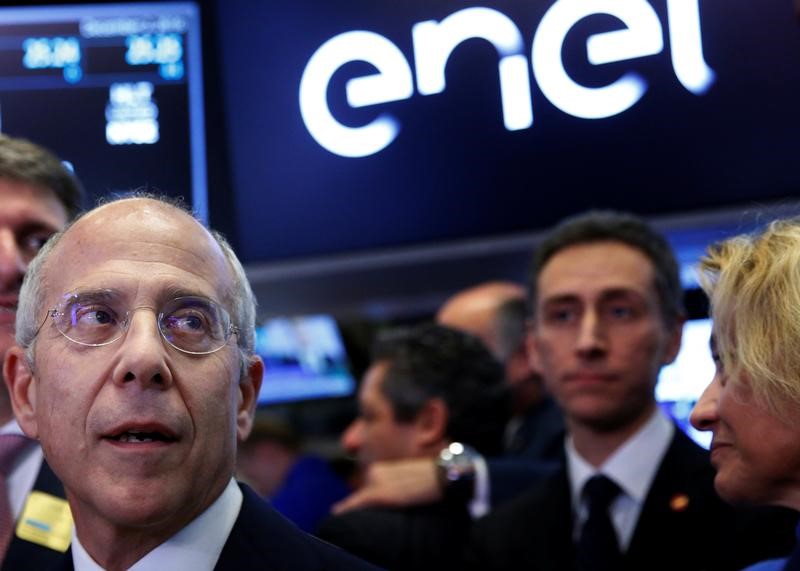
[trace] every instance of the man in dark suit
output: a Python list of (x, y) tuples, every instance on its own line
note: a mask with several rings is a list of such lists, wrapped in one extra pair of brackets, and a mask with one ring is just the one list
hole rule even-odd
[[(19, 290), (27, 266), (49, 236), (60, 230), (81, 209), (82, 191), (79, 183), (58, 158), (45, 149), (26, 140), (0, 135), (0, 360), (13, 341), (14, 327)], [(34, 440), (25, 439), (15, 420), (4, 382), (0, 387), (0, 439), (20, 440), (21, 447), (10, 463), (5, 478), (6, 485), (0, 492), (7, 495), (12, 517), (16, 520), (36, 508), (37, 494), (31, 495), (32, 490), (51, 497), (63, 498), (63, 487), (43, 460), (41, 450)], [(46, 568), (49, 560), (59, 557), (61, 553), (49, 539), (26, 534), (23, 529), (22, 536), (14, 534), (5, 553), (0, 552), (3, 570)], [(69, 543), (69, 528), (67, 528), (64, 546)]]
[(684, 317), (678, 267), (667, 241), (638, 218), (620, 213), (592, 212), (564, 221), (538, 247), (531, 270), (532, 329), (529, 338), (530, 354), (565, 413), (568, 432), (563, 465), (555, 475), (539, 482), (523, 496), (493, 512), (476, 526), (473, 563), (479, 568), (552, 570), (737, 569), (752, 561), (785, 552), (791, 546), (794, 518), (790, 512), (739, 512), (722, 503), (713, 490), (713, 472), (706, 452), (690, 440), (659, 410), (654, 395), (659, 369), (677, 356)]
[[(725, 506), (713, 490), (713, 472), (706, 452), (686, 437), (655, 403), (655, 387), (660, 368), (673, 360), (680, 346), (684, 309), (678, 267), (667, 241), (639, 218), (620, 213), (592, 212), (564, 221), (542, 240), (534, 255), (530, 281), (532, 324), (528, 337), (529, 355), (565, 414), (567, 430), (562, 463), (555, 474), (527, 478), (531, 489), (498, 508), (476, 524), (469, 563), (479, 569), (532, 569), (541, 570), (738, 569), (751, 562), (786, 553), (793, 543), (795, 515), (785, 510), (746, 511)], [(367, 482), (371, 485), (341, 503), (339, 509), (370, 504), (401, 505), (437, 497), (431, 466), (411, 466), (376, 466)], [(497, 461), (488, 463), (493, 499), (499, 482)], [(525, 473), (524, 461), (503, 468), (506, 474)], [(394, 491), (400, 477), (406, 483), (403, 491)]]
[[(342, 435), (342, 445), (364, 468), (373, 462), (415, 458), (435, 458), (442, 449), (457, 441), (485, 455), (497, 455), (502, 449), (503, 430), (508, 418), (507, 395), (502, 368), (479, 339), (469, 334), (439, 325), (425, 324), (409, 330), (384, 331), (375, 344), (372, 363), (365, 375), (359, 391), (359, 415)], [(318, 531), (319, 536), (386, 568), (401, 571), (412, 569), (447, 569), (453, 564), (453, 554), (462, 551), (469, 537), (471, 518), (468, 509), (480, 510), (482, 506), (468, 505), (458, 498), (447, 498), (442, 501), (408, 508), (372, 508), (351, 511), (325, 520)]]
[(3, 370), (16, 418), (26, 435), (40, 440), (47, 461), (64, 484), (75, 526), (71, 547), (60, 563), (63, 568), (129, 569), (132, 565), (157, 569), (371, 569), (370, 565), (297, 529), (233, 479), (236, 445), (250, 430), (264, 365), (254, 353), (255, 301), (240, 262), (222, 237), (208, 230), (182, 208), (154, 198), (135, 197), (111, 202), (93, 210), (47, 242), (30, 265), (20, 292), (15, 345), (7, 351)]
[(511, 457), (516, 456), (545, 461), (555, 460), (560, 457), (564, 433), (564, 422), (562, 413), (545, 387), (540, 374), (532, 368), (525, 346), (527, 313), (526, 290), (521, 284), (504, 281), (487, 281), (459, 291), (448, 298), (438, 311), (436, 317), (438, 323), (468, 332), (480, 338), (505, 368), (506, 382), (510, 389), (512, 414), (504, 436), (504, 455)]

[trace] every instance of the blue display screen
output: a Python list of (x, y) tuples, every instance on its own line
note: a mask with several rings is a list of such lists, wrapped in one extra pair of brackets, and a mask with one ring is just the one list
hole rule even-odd
[(52, 150), (72, 167), (89, 194), (88, 207), (100, 196), (139, 190), (180, 197), (190, 204), (203, 220), (208, 220), (205, 142), (199, 9), (193, 2), (172, 3), (138, 3), (0, 8), (0, 130), (6, 134), (27, 138)]
[(303, 316), (271, 318), (256, 329), (256, 352), (264, 359), (265, 369), (261, 388), (258, 398), (258, 404), (263, 405), (275, 403), (349, 396), (353, 394), (356, 384), (351, 373), (345, 348), (336, 322), (330, 315), (309, 315)]
[(681, 428), (697, 442), (706, 448), (710, 446), (711, 432), (699, 432), (689, 424), (689, 416), (693, 407), (714, 376), (715, 368), (709, 345), (712, 324), (710, 319), (695, 319), (687, 321), (684, 327), (681, 348), (675, 361), (661, 370), (656, 390), (657, 401), (668, 414), (673, 417)]

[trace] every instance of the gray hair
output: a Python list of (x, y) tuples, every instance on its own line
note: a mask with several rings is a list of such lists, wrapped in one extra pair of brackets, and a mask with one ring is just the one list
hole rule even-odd
[[(147, 194), (137, 193), (132, 195), (106, 201), (103, 205), (124, 200), (143, 198), (157, 201), (166, 207), (171, 207), (189, 216), (209, 232), (221, 250), (232, 273), (233, 285), (230, 291), (224, 293), (223, 303), (229, 306), (232, 321), (240, 329), (236, 339), (242, 362), (242, 373), (244, 374), (247, 364), (255, 349), (255, 330), (256, 300), (242, 265), (229, 243), (219, 232), (210, 229), (180, 203), (170, 198)], [(36, 316), (45, 304), (45, 294), (47, 287), (47, 274), (45, 267), (50, 256), (63, 237), (75, 223), (84, 216), (80, 216), (63, 230), (53, 235), (40, 250), (29, 265), (20, 291), (16, 322), (16, 343), (23, 348), (29, 365), (33, 368), (34, 341), (42, 323), (38, 322)]]

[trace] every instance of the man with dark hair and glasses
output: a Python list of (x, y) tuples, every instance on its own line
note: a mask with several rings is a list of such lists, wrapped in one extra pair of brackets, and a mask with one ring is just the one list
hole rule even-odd
[[(49, 237), (64, 227), (80, 210), (83, 196), (82, 188), (70, 170), (51, 152), (29, 141), (0, 134), (0, 360), (14, 341), (14, 327), (20, 286), (29, 263)], [(13, 534), (13, 521), (30, 521), (29, 515), (38, 508), (43, 497), (55, 502), (64, 495), (61, 484), (43, 460), (42, 451), (35, 441), (24, 436), (15, 420), (4, 382), (0, 384), (0, 466), (3, 478), (0, 482), (0, 521), (8, 521), (10, 525), (0, 526), (0, 562), (3, 570), (47, 568), (50, 560), (61, 556), (49, 533), (30, 535), (25, 533), (27, 528), (20, 528)], [(69, 526), (65, 531), (67, 543), (69, 539)]]
[(264, 365), (254, 353), (255, 301), (242, 267), (225, 240), (178, 207), (152, 198), (135, 196), (95, 208), (50, 241), (31, 264), (20, 293), (16, 345), (8, 350), (3, 369), (18, 422), (27, 435), (40, 439), (48, 462), (64, 483), (74, 523), (71, 550), (61, 559), (62, 569), (249, 569), (370, 569), (369, 565), (295, 528), (245, 486), (237, 485), (233, 478), (237, 442), (250, 432)]

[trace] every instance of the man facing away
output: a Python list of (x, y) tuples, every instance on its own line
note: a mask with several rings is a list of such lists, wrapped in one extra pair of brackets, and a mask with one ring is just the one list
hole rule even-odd
[(16, 344), (8, 350), (3, 370), (17, 420), (26, 434), (41, 441), (46, 459), (64, 484), (75, 525), (71, 549), (61, 560), (62, 569), (255, 569), (367, 569), (371, 566), (296, 529), (246, 487), (237, 485), (233, 479), (237, 440), (243, 439), (250, 429), (264, 365), (254, 353), (255, 302), (241, 265), (226, 242), (181, 209), (158, 200), (142, 197), (119, 200), (94, 209), (48, 242), (31, 265), (20, 292)]
[(435, 317), (437, 322), (475, 335), (485, 343), (495, 357), (504, 365), (506, 382), (510, 390), (512, 417), (506, 428), (504, 455), (543, 460), (553, 460), (559, 457), (564, 433), (563, 415), (543, 384), (543, 379), (531, 366), (525, 345), (527, 310), (525, 287), (516, 283), (504, 281), (487, 281), (459, 291), (445, 301)]
[[(77, 180), (52, 153), (41, 147), (23, 139), (0, 135), (0, 360), (14, 340), (14, 326), (20, 286), (29, 263), (50, 236), (61, 229), (81, 208), (82, 190)], [(52, 496), (63, 496), (63, 489), (43, 459), (41, 450), (33, 440), (25, 438), (15, 420), (6, 387), (0, 384), (0, 442), (8, 443), (8, 450), (19, 446), (17, 456), (8, 459), (5, 487), (0, 493), (7, 495), (12, 521), (18, 520), (25, 510), (36, 510), (36, 495), (31, 498), (31, 490)], [(0, 538), (0, 542), (11, 540), (6, 553), (0, 552), (3, 570), (43, 568), (60, 555), (48, 537), (33, 536), (24, 534), (25, 538), (14, 534), (13, 538)]]

